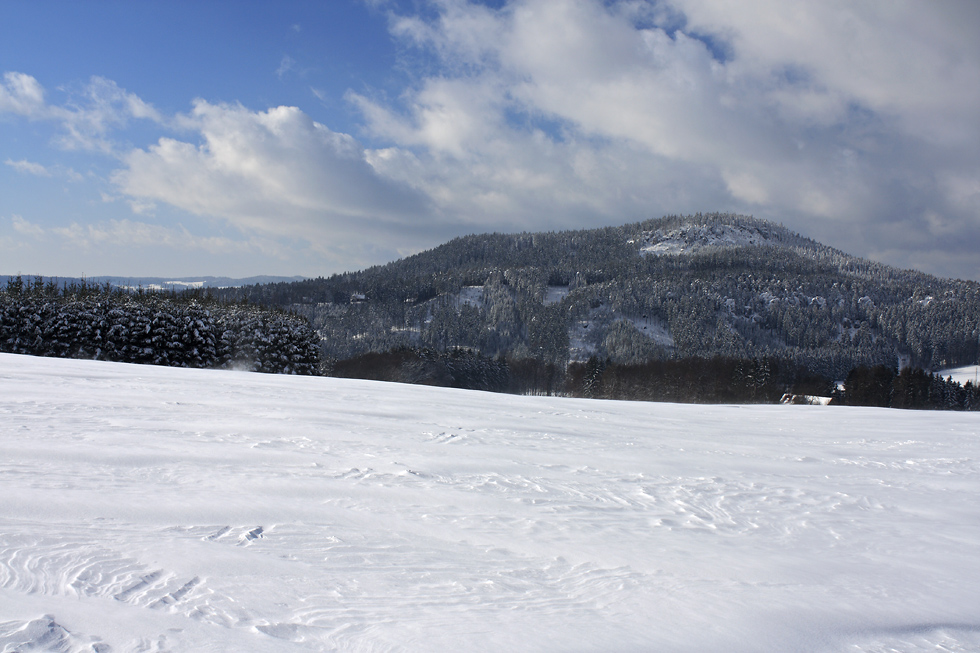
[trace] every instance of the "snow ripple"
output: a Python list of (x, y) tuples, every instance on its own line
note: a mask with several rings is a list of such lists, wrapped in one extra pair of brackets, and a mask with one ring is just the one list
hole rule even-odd
[[(38, 524), (19, 524), (21, 528), (31, 531), (0, 536), (0, 588), (28, 594), (60, 596), (111, 598), (116, 601), (189, 615), (200, 611), (198, 603), (209, 594), (199, 577), (186, 578), (162, 569), (149, 569), (137, 560), (93, 543), (104, 538), (106, 534), (103, 529), (75, 529), (74, 535), (66, 535), (65, 529), (59, 529), (58, 535), (39, 536), (34, 533), (45, 529)], [(4, 529), (9, 532), (19, 525), (4, 523)], [(122, 537), (126, 533), (117, 528), (115, 534)]]

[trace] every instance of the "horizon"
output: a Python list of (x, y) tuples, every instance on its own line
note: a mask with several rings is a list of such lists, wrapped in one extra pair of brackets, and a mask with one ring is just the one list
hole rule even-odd
[(664, 216), (728, 211), (768, 220), (851, 255), (947, 278), (980, 281), (980, 123), (980, 6), (973, 3), (813, 3), (794, 7), (758, 0), (733, 11), (721, 0), (666, 0), (661, 2), (506, 0), (348, 0), (313, 6), (303, 2), (183, 3), (67, 3), (45, 0), (6, 6), (0, 39), (0, 246), (5, 275), (29, 269), (54, 277), (325, 276), (389, 263), (465, 235), (602, 228)]
[[(338, 275), (360, 273), (372, 267), (383, 267), (419, 254), (424, 254), (447, 244), (455, 239), (497, 235), (517, 236), (522, 234), (549, 233), (525, 231), (521, 232), (490, 232), (462, 234), (428, 248), (387, 261), (372, 264), (361, 268), (308, 276), (300, 275), (285, 275), (255, 274), (239, 277), (218, 274), (193, 275), (183, 274), (161, 275), (121, 275), (117, 274), (66, 276), (38, 274), (18, 272), (11, 274), (0, 274), (0, 284), (17, 277), (26, 281), (40, 278), (46, 281), (87, 281), (128, 280), (140, 283), (147, 282), (173, 283), (224, 280), (236, 282), (251, 282), (261, 284), (309, 280), (319, 278), (330, 278)], [(761, 221), (777, 227), (786, 229), (792, 234), (806, 238), (810, 237), (793, 230), (778, 222), (738, 214), (737, 217)], [(596, 231), (605, 227), (641, 225), (645, 221), (622, 225), (611, 225), (573, 230), (552, 230), (553, 234), (564, 231)], [(857, 259), (888, 265), (882, 261), (856, 256), (844, 250), (833, 248), (844, 255)], [(956, 281), (980, 282), (975, 280), (933, 275), (941, 279)], [(696, 215), (674, 216), (663, 216), (660, 220), (678, 216), (682, 219), (692, 218)], [(913, 272), (931, 274), (923, 270), (904, 268)], [(897, 270), (904, 269), (897, 266), (889, 266)], [(827, 245), (814, 240), (819, 245)], [(264, 281), (253, 281), (259, 279), (267, 279)]]

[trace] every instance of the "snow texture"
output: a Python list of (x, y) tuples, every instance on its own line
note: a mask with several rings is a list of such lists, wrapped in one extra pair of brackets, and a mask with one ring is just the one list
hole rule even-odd
[(644, 316), (626, 318), (640, 333), (653, 341), (657, 344), (664, 347), (670, 348), (674, 348), (674, 341), (666, 324), (662, 321)]
[(567, 286), (547, 286), (543, 302), (544, 305), (549, 305), (561, 302), (570, 292), (570, 288)]
[(465, 305), (477, 308), (483, 308), (483, 286), (464, 286), (454, 298), (454, 306), (458, 309)]
[(513, 396), (361, 381), (2, 355), (0, 359), (0, 651), (120, 652), (125, 651), (795, 651), (898, 652), (980, 651), (980, 414), (806, 406), (697, 406)]
[(672, 349), (675, 343), (666, 323), (647, 316), (628, 316), (611, 310), (603, 305), (590, 311), (588, 318), (574, 321), (569, 328), (569, 360), (573, 362), (586, 362), (594, 355), (606, 356), (605, 352), (601, 353), (601, 344), (608, 333), (610, 327), (622, 320), (630, 323), (642, 335), (661, 347)]
[(725, 224), (709, 225), (692, 224), (679, 227), (665, 231), (644, 232), (640, 241), (640, 251), (645, 254), (654, 255), (669, 255), (692, 254), (707, 250), (771, 244), (777, 242), (769, 233), (749, 225), (729, 225)]
[[(598, 346), (592, 319), (575, 321), (569, 328), (569, 360), (573, 362), (585, 362), (598, 351)], [(590, 333), (590, 326), (592, 330)]]

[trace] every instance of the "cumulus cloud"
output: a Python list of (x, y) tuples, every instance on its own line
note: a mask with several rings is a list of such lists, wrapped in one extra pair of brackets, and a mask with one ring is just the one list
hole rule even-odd
[(45, 110), (44, 90), (37, 80), (29, 75), (17, 72), (5, 72), (0, 87), (0, 112), (7, 112), (30, 117), (36, 117)]
[(394, 101), (350, 93), (372, 136), (390, 142), (377, 167), (426, 191), (447, 214), (456, 211), (490, 222), (495, 213), (537, 229), (558, 213), (568, 224), (692, 210), (740, 210), (776, 220), (862, 254), (885, 251), (892, 263), (907, 264), (914, 253), (929, 249), (928, 236), (971, 235), (978, 225), (974, 184), (980, 148), (980, 40), (980, 11), (974, 3), (833, 2), (804, 4), (762, 0), (734, 4), (717, 0), (672, 0), (668, 3), (516, 0), (496, 9), (463, 0), (440, 0), (425, 15), (390, 13), (391, 34), (407, 45), (434, 56), (441, 65)]
[(123, 157), (124, 167), (112, 177), (121, 193), (145, 201), (163, 202), (198, 215), (221, 218), (240, 229), (269, 236), (301, 238), (315, 244), (326, 243), (337, 234), (371, 236), (367, 228), (410, 228), (425, 206), (424, 198), (407, 186), (381, 176), (370, 163), (363, 148), (351, 136), (329, 130), (295, 107), (280, 107), (255, 112), (239, 105), (213, 104), (198, 99), (192, 111), (176, 120), (183, 129), (196, 132), (202, 141), (199, 145), (171, 138), (162, 138), (150, 148), (132, 150)]
[[(980, 130), (975, 110), (980, 102), (980, 48), (976, 36), (980, 27), (980, 6), (973, 2), (922, 3), (910, 1), (852, 3), (845, 0), (791, 4), (770, 0), (753, 0), (750, 7), (733, 5), (722, 0), (675, 0), (675, 5), (683, 11), (691, 28), (728, 37), (738, 57), (731, 67), (740, 75), (756, 75), (767, 70), (773, 75), (776, 89), (795, 86), (796, 93), (774, 94), (773, 99), (780, 104), (806, 106), (808, 99), (818, 108), (812, 113), (823, 121), (845, 119), (849, 106), (855, 104), (898, 122), (901, 129), (938, 142), (958, 141), (966, 135), (974, 140)], [(797, 79), (789, 84), (777, 78), (781, 72), (795, 68)]]
[[(400, 106), (385, 105), (363, 95), (349, 94), (361, 111), (372, 134), (416, 153), (415, 160), (390, 156), (410, 165), (400, 173), (439, 200), (448, 213), (454, 209), (484, 221), (503, 214), (532, 228), (542, 225), (542, 215), (565, 215), (574, 223), (630, 219), (659, 213), (765, 204), (786, 185), (774, 184), (760, 158), (782, 156), (787, 149), (785, 134), (773, 134), (771, 117), (753, 107), (747, 111), (731, 98), (732, 84), (705, 44), (680, 32), (637, 28), (630, 13), (585, 0), (560, 3), (526, 1), (496, 11), (465, 2), (443, 2), (436, 21), (394, 15), (392, 34), (440, 55), (447, 69), (409, 90)], [(473, 198), (486, 200), (478, 207)]]
[[(673, 213), (730, 209), (769, 218), (854, 253), (949, 275), (978, 277), (974, 253), (980, 242), (980, 73), (980, 6), (973, 2), (922, 3), (905, 0), (806, 3), (760, 0), (732, 3), (721, 0), (513, 0), (492, 5), (471, 0), (436, 0), (406, 3), (370, 0), (375, 10), (388, 12), (390, 37), (399, 42), (407, 87), (389, 94), (361, 87), (345, 96), (363, 120), (362, 142), (315, 121), (298, 107), (260, 108), (196, 100), (188, 113), (168, 117), (109, 80), (95, 77), (57, 106), (47, 103), (44, 89), (31, 76), (6, 72), (0, 85), (0, 112), (59, 122), (61, 147), (106, 152), (122, 161), (111, 182), (137, 214), (166, 204), (229, 225), (254, 238), (322, 252), (335, 266), (351, 267), (413, 252), (464, 232), (599, 226)], [(150, 147), (122, 149), (112, 135), (136, 119), (152, 122), (168, 133)], [(284, 56), (276, 73), (282, 78), (296, 63)], [(25, 173), (30, 163), (6, 161)]]
[[(430, 226), (421, 221), (432, 206), (424, 194), (404, 183), (381, 174), (371, 164), (378, 159), (347, 134), (332, 131), (293, 106), (254, 112), (239, 105), (196, 101), (190, 113), (164, 117), (149, 104), (109, 80), (95, 77), (83, 86), (66, 90), (67, 100), (60, 104), (45, 103), (43, 87), (29, 75), (7, 74), (3, 110), (31, 114), (31, 118), (48, 120), (60, 128), (54, 142), (64, 149), (100, 152), (119, 160), (123, 166), (110, 176), (117, 194), (100, 194), (104, 201), (124, 200), (135, 215), (153, 216), (161, 203), (231, 226), (246, 237), (244, 241), (222, 241), (212, 246), (230, 251), (257, 252), (276, 258), (324, 259), (326, 268), (358, 267), (411, 253), (434, 242)], [(201, 247), (193, 243), (206, 242), (183, 231), (154, 232), (162, 228), (138, 221), (119, 221), (90, 225), (76, 224), (42, 233), (76, 241), (83, 247), (137, 245)], [(146, 149), (123, 149), (114, 139), (135, 119), (147, 120), (182, 138), (163, 137)], [(4, 162), (22, 173), (63, 175), (75, 182), (81, 177), (74, 170), (60, 166), (46, 168), (28, 160)]]

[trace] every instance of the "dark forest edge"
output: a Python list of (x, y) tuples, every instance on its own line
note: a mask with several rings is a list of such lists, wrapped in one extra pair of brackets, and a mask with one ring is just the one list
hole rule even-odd
[(784, 394), (832, 397), (836, 404), (923, 409), (980, 410), (980, 389), (968, 382), (965, 386), (913, 367), (899, 371), (884, 365), (856, 367), (848, 374), (844, 392), (830, 379), (794, 361), (775, 358), (687, 357), (628, 364), (595, 357), (563, 366), (547, 359), (511, 355), (491, 357), (472, 349), (397, 347), (385, 352), (370, 352), (342, 360), (323, 359), (318, 337), (306, 318), (283, 310), (241, 302), (222, 303), (210, 291), (131, 291), (81, 282), (62, 285), (38, 278), (26, 282), (15, 276), (0, 293), (0, 352), (183, 367), (239, 369), (258, 372), (332, 376), (530, 395), (554, 395), (591, 398), (692, 403), (776, 403)]
[(284, 311), (242, 303), (222, 304), (209, 293), (200, 291), (168, 292), (127, 291), (107, 285), (101, 286), (81, 282), (62, 285), (38, 277), (28, 282), (14, 276), (0, 294), (0, 352), (194, 368), (226, 368), (269, 373), (318, 374), (320, 367), (319, 339), (305, 318)]
[(327, 373), (331, 376), (520, 394), (551, 395), (588, 398), (685, 403), (734, 403), (741, 404), (776, 403), (786, 395), (830, 397), (833, 404), (943, 410), (980, 410), (980, 389), (969, 382), (965, 385), (913, 367), (900, 371), (884, 366), (854, 368), (842, 390), (833, 381), (792, 362), (773, 359), (692, 358), (652, 361), (641, 364), (623, 364), (595, 359), (570, 364), (566, 369), (538, 359), (491, 358), (478, 352), (460, 349), (441, 352), (429, 349), (398, 348), (388, 352), (373, 352), (333, 363)]

